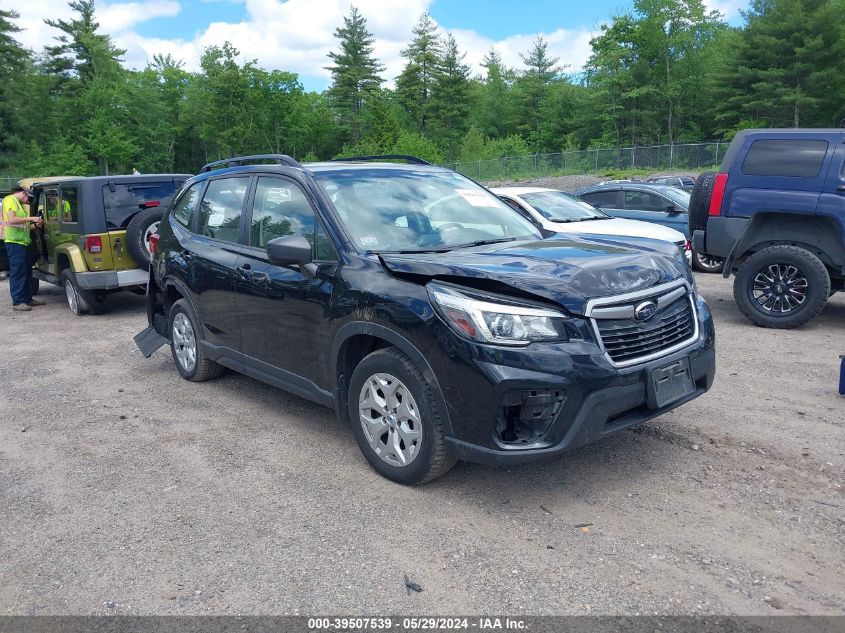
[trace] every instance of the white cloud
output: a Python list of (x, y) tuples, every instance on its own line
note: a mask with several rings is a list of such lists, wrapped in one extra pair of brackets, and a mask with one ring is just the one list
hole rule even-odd
[(707, 8), (711, 10), (716, 10), (720, 12), (726, 20), (731, 21), (740, 16), (740, 10), (747, 8), (750, 0), (704, 0), (704, 3)]
[[(244, 20), (237, 22), (214, 22), (188, 39), (166, 39), (139, 35), (135, 29), (141, 22), (158, 17), (170, 17), (178, 21), (181, 7), (177, 0), (137, 0), (132, 2), (97, 2), (96, 13), (102, 30), (112, 36), (116, 44), (127, 51), (125, 61), (131, 67), (142, 68), (155, 53), (169, 54), (184, 61), (186, 68), (197, 69), (203, 47), (231, 42), (240, 52), (243, 59), (256, 59), (262, 67), (288, 70), (310, 77), (329, 78), (327, 53), (336, 48), (335, 30), (349, 11), (350, 0), (243, 0)], [(391, 85), (405, 64), (400, 52), (406, 46), (420, 14), (430, 6), (432, 0), (352, 0), (367, 21), (368, 27), (375, 37), (375, 54), (386, 67), (383, 75)], [(538, 33), (513, 35), (502, 40), (489, 38), (473, 30), (440, 28), (453, 33), (474, 72), (481, 72), (480, 62), (492, 46), (498, 49), (506, 65), (521, 68), (522, 64), (519, 54), (529, 52)], [(22, 16), (18, 23), (25, 30), (17, 35), (20, 42), (36, 51), (52, 43), (56, 30), (45, 25), (43, 19), (69, 19), (73, 15), (65, 0), (28, 0), (27, 4), (16, 8)], [(560, 58), (560, 64), (571, 73), (580, 70), (590, 53), (589, 41), (592, 34), (588, 28), (556, 29), (542, 34), (548, 43), (550, 55)], [(241, 0), (204, 0), (237, 3)]]

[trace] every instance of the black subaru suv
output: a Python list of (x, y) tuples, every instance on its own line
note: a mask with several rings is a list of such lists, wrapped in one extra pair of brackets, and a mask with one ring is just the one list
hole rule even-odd
[(457, 459), (498, 464), (518, 463), (561, 453), (649, 419), (705, 393), (715, 377), (714, 330), (709, 309), (697, 293), (684, 253), (672, 244), (649, 240), (545, 236), (485, 188), (454, 172), (411, 157), (372, 157), (302, 165), (287, 156), (242, 157), (209, 164), (183, 187), (160, 223), (148, 286), (148, 327), (134, 338), (145, 357), (169, 342), (178, 372), (189, 381), (216, 378), (225, 366), (334, 409), (338, 417), (351, 423), (356, 440), (373, 469), (404, 485), (424, 483), (446, 472)]

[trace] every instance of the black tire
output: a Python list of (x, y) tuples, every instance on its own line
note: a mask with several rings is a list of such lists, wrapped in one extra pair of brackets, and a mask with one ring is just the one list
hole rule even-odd
[(127, 248), (130, 254), (139, 266), (143, 268), (148, 268), (151, 260), (151, 256), (148, 244), (146, 238), (147, 230), (152, 226), (161, 221), (164, 211), (162, 207), (155, 207), (139, 211), (130, 221), (126, 230), (126, 238)]
[[(170, 338), (172, 355), (178, 371), (184, 379), (194, 382), (201, 382), (219, 377), (225, 368), (208, 358), (202, 346), (202, 331), (192, 309), (184, 299), (180, 299), (173, 304), (170, 311), (168, 321), (168, 333)], [(182, 314), (189, 324), (193, 334), (194, 348), (194, 363), (190, 365), (183, 362), (184, 357), (180, 359), (180, 353), (184, 347), (180, 347), (178, 340), (179, 336), (174, 330), (174, 323), (181, 320)]]
[(40, 281), (38, 278), (32, 277), (30, 279), (30, 294), (35, 297), (38, 293), (40, 288)]
[(712, 172), (705, 172), (698, 177), (691, 193), (688, 211), (688, 219), (690, 235), (696, 230), (705, 230), (708, 218), (710, 201), (715, 181), (716, 173)]
[(721, 273), (724, 268), (724, 260), (699, 253), (693, 252), (692, 255), (692, 265), (695, 270), (707, 273)]
[[(384, 348), (370, 354), (362, 360), (352, 373), (348, 393), (348, 408), (354, 434), (360, 449), (372, 468), (388, 479), (404, 485), (421, 485), (447, 473), (457, 461), (447, 450), (444, 435), (442, 415), (437, 406), (436, 385), (427, 382), (420, 368), (395, 348)], [(421, 437), (419, 449), (411, 462), (403, 466), (394, 466), (378, 455), (366, 436), (359, 411), (359, 399), (365, 383), (376, 374), (389, 374), (398, 379), (412, 396), (420, 422)], [(389, 437), (394, 430), (384, 432)]]
[[(741, 312), (752, 322), (763, 327), (786, 329), (798, 327), (810, 321), (822, 310), (830, 293), (831, 283), (828, 271), (816, 256), (802, 248), (793, 246), (779, 245), (765, 248), (753, 254), (740, 267), (734, 280), (734, 298)], [(797, 305), (789, 307), (788, 311), (783, 311), (784, 300), (781, 298), (781, 308), (777, 309), (777, 299), (788, 296), (792, 302), (803, 296), (803, 300)], [(798, 272), (790, 276), (789, 271), (793, 266)], [(773, 297), (768, 301), (764, 301), (766, 297)], [(768, 279), (772, 279), (771, 289)], [(794, 288), (800, 290), (796, 295)], [(755, 292), (759, 295), (756, 299)]]
[(71, 311), (78, 316), (88, 313), (94, 315), (98, 315), (106, 312), (106, 306), (97, 296), (94, 292), (80, 288), (75, 275), (71, 269), (67, 268), (61, 272), (62, 285), (65, 290), (68, 306)]

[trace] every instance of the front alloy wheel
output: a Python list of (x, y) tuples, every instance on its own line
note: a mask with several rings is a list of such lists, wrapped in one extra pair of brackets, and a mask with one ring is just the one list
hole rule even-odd
[(422, 443), (423, 431), (418, 406), (408, 388), (396, 377), (387, 373), (372, 374), (364, 383), (359, 394), (360, 422), (365, 436), (374, 453), (388, 464), (397, 467), (405, 467), (413, 463), (419, 454)]

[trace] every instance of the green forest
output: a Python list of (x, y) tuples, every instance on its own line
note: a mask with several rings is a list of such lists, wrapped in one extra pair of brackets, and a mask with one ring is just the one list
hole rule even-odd
[(833, 127), (845, 117), (845, 0), (752, 0), (740, 27), (729, 26), (719, 13), (707, 10), (701, 0), (635, 0), (629, 11), (612, 16), (591, 41), (592, 53), (584, 69), (569, 69), (551, 54), (541, 36), (522, 54), (520, 67), (506, 67), (495, 49), (486, 52), (481, 74), (473, 74), (453, 36), (439, 28), (428, 14), (421, 15), (402, 52), (406, 64), (399, 77), (386, 77), (365, 18), (352, 6), (335, 33), (335, 48), (325, 53), (332, 84), (324, 92), (305, 92), (296, 74), (243, 61), (231, 43), (205, 48), (198, 72), (187, 71), (180, 60), (156, 55), (142, 71), (126, 68), (122, 52), (96, 22), (94, 0), (72, 0), (73, 20), (45, 20), (62, 34), (41, 51), (26, 50), (17, 42), (16, 12), (0, 10), (0, 173), (17, 175), (100, 174), (131, 172), (194, 172), (207, 161), (249, 153), (285, 153), (305, 161), (360, 154), (410, 153), (438, 163), (590, 148), (678, 143), (731, 138), (738, 130), (750, 127)]

